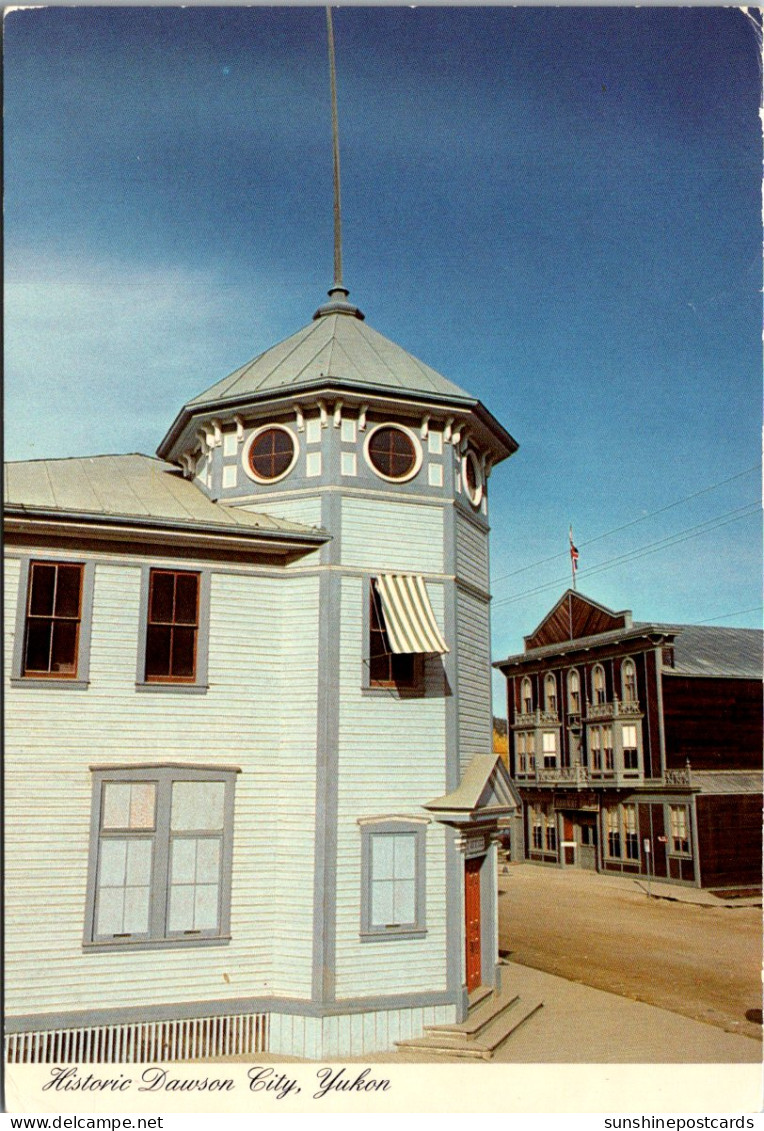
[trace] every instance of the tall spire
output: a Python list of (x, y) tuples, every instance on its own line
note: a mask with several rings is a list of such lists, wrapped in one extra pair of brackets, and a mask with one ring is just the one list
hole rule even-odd
[(328, 292), (330, 302), (323, 304), (314, 315), (314, 319), (333, 313), (351, 314), (363, 320), (364, 316), (358, 308), (346, 301), (349, 292), (343, 283), (342, 272), (342, 245), (339, 138), (336, 83), (336, 71), (333, 28), (331, 9), (327, 4), (326, 11), (330, 81), (333, 152), (334, 222), (334, 278), (332, 287)]

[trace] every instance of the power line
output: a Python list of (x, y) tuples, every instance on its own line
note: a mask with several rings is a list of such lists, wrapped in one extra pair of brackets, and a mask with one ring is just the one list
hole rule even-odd
[[(689, 540), (716, 529), (760, 512), (760, 504), (756, 501), (734, 509), (714, 518), (697, 525), (675, 533), (648, 545), (615, 557), (595, 566), (588, 568), (585, 572), (587, 578), (615, 567), (628, 561), (632, 561)], [(566, 576), (494, 602), (494, 608), (506, 604), (555, 588), (566, 581)]]
[(736, 611), (711, 618), (707, 618), (701, 621), (693, 622), (688, 622), (692, 624), (701, 625), (711, 624), (717, 621), (722, 620), (756, 611), (761, 611), (764, 607), (763, 605)]
[[(577, 543), (579, 548), (588, 546), (611, 535), (624, 530), (701, 496), (751, 473), (761, 467), (761, 460), (758, 463), (734, 475), (666, 505), (654, 511), (586, 540)], [(567, 551), (561, 551), (548, 557), (492, 579), (492, 586), (519, 574), (567, 556)]]

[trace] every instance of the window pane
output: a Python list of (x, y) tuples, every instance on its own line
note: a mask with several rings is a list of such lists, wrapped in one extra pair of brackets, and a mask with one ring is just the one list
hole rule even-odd
[(636, 727), (632, 725), (623, 726), (623, 743), (624, 747), (635, 747), (637, 744), (636, 731)]
[(215, 929), (218, 924), (218, 884), (197, 885), (195, 894), (194, 929), (207, 930)]
[(202, 884), (218, 883), (220, 870), (220, 841), (216, 839), (200, 839), (197, 843), (196, 876), (197, 883)]
[(65, 620), (52, 622), (53, 634), (52, 639), (51, 672), (67, 674), (76, 672), (76, 658), (78, 631), (78, 622)]
[(196, 630), (192, 628), (183, 628), (177, 627), (173, 630), (171, 674), (176, 677), (193, 677), (195, 670), (195, 642)]
[(33, 563), (31, 569), (31, 589), (29, 605), (29, 615), (51, 616), (53, 612), (56, 570), (56, 566)]
[(124, 914), (122, 931), (127, 932), (144, 934), (148, 932), (149, 924), (149, 886), (127, 888), (124, 897)]
[(413, 879), (396, 880), (394, 884), (394, 894), (393, 921), (400, 924), (415, 923), (415, 884)]
[(403, 834), (394, 837), (394, 874), (396, 879), (413, 879), (415, 875), (416, 851), (415, 834)]
[(50, 651), (53, 625), (51, 621), (39, 621), (29, 620), (27, 627), (27, 634), (24, 672), (48, 672), (50, 668)]
[(168, 676), (170, 672), (170, 654), (172, 629), (168, 626), (161, 626), (149, 625), (147, 629), (146, 652), (146, 677)]
[(173, 885), (171, 889), (168, 927), (170, 931), (194, 930), (194, 885)]
[(194, 884), (196, 877), (196, 841), (189, 838), (175, 838), (172, 843), (171, 864), (171, 884)]
[(106, 839), (101, 842), (99, 877), (99, 884), (106, 887), (122, 887), (125, 881), (127, 854), (127, 841), (117, 839)]
[(371, 917), (372, 925), (384, 925), (395, 922), (393, 911), (393, 881), (388, 879), (383, 881), (373, 881), (372, 886)]
[(386, 834), (375, 834), (372, 839), (372, 875), (373, 881), (380, 880), (392, 879), (394, 875), (394, 838)]
[(56, 589), (55, 612), (56, 617), (79, 617), (80, 611), (80, 591), (82, 571), (80, 566), (60, 565), (58, 569), (58, 576)]
[(130, 841), (127, 846), (126, 879), (127, 886), (147, 886), (150, 882), (151, 876), (152, 842), (147, 839), (136, 839)]
[(130, 787), (130, 829), (150, 829), (154, 827), (155, 800), (156, 787), (154, 783), (132, 783)]
[(222, 830), (224, 821), (225, 782), (188, 782), (180, 781), (173, 783), (172, 794), (171, 826), (173, 830), (183, 831), (190, 830)]
[(195, 625), (197, 621), (198, 576), (191, 574), (178, 574), (176, 583), (175, 622), (178, 623)]
[(98, 912), (96, 928), (96, 935), (111, 935), (123, 933), (124, 899), (124, 888), (105, 888), (99, 892), (98, 903)]
[[(118, 828), (130, 828), (130, 805), (131, 785), (127, 783), (106, 783), (103, 787), (102, 826), (106, 829)], [(111, 841), (106, 843), (119, 843)]]
[(173, 621), (174, 597), (174, 587), (175, 575), (170, 573), (151, 572), (150, 577), (150, 598), (149, 621), (168, 623)]
[(554, 754), (556, 751), (556, 737), (554, 733), (548, 732), (544, 732), (542, 736), (542, 741), (543, 745), (542, 748), (544, 753), (550, 753)]

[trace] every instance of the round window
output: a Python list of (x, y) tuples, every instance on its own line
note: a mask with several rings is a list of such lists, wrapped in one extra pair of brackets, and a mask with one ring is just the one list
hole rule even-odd
[(381, 477), (391, 480), (405, 480), (411, 478), (418, 471), (421, 464), (421, 454), (411, 434), (400, 426), (392, 425), (380, 425), (369, 434), (366, 445), (367, 457), (372, 467)]
[(473, 450), (468, 449), (463, 458), (462, 463), (463, 481), (468, 498), (475, 507), (479, 506), (482, 500), (484, 483), (482, 470), (479, 459)]
[(248, 469), (255, 479), (267, 481), (274, 481), (284, 476), (291, 468), (297, 456), (295, 441), (292, 433), (282, 426), (273, 425), (256, 432), (251, 439), (248, 454)]

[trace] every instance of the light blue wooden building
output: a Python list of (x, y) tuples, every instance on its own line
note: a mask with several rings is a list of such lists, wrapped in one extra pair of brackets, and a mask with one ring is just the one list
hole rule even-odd
[(516, 805), (503, 764), (492, 752), (487, 486), (491, 468), (516, 450), (515, 441), (480, 402), (371, 328), (337, 285), (310, 324), (185, 404), (152, 458), (138, 455), (11, 464), (6, 469), (7, 860), (6, 1016), (11, 1060), (156, 1060), (259, 1051), (322, 1058), (379, 1052), (433, 1024), (464, 1018), (469, 991), (497, 978), (496, 834)]

